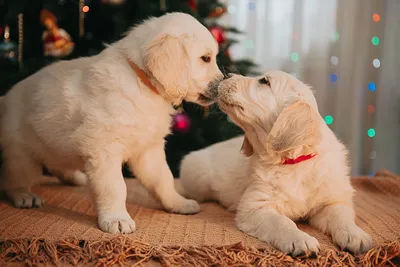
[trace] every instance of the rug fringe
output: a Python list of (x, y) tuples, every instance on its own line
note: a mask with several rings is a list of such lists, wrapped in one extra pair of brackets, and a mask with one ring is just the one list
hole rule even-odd
[(200, 247), (190, 246), (173, 246), (167, 247), (153, 246), (124, 237), (118, 237), (109, 240), (91, 241), (72, 239), (55, 242), (38, 239), (29, 240), (23, 239), (0, 241), (0, 262), (19, 262), (30, 266), (47, 265), (55, 265), (60, 266), (89, 264), (97, 266), (127, 265), (132, 266), (138, 266), (150, 260), (158, 261), (164, 266), (250, 266), (373, 266), (400, 266), (400, 239), (372, 249), (362, 255), (354, 256), (346, 252), (333, 249), (324, 250), (318, 257), (312, 258), (301, 257), (295, 259), (274, 249), (266, 248), (259, 249), (245, 246), (241, 242), (232, 245), (220, 246), (204, 246)]

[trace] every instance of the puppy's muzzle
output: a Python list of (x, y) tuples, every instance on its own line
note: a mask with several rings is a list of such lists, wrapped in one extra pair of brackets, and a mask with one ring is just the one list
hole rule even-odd
[[(227, 112), (232, 109), (236, 109), (243, 110), (242, 104), (235, 100), (235, 95), (237, 88), (237, 84), (233, 79), (229, 78), (227, 78), (220, 83), (218, 89), (218, 103), (222, 109), (226, 112)], [(231, 76), (232, 77), (236, 75)]]
[(208, 84), (208, 87), (206, 91), (205, 92), (200, 94), (198, 100), (203, 103), (210, 103), (210, 104), (216, 101), (218, 97), (218, 88), (220, 83), (223, 79), (222, 77), (220, 78), (218, 78)]

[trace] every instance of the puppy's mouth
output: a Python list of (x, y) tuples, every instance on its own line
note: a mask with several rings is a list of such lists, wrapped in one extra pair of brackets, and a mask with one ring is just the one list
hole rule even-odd
[(197, 100), (198, 103), (205, 106), (213, 104), (217, 100), (218, 96), (218, 87), (221, 81), (221, 79), (216, 79), (208, 84), (207, 89), (207, 90), (202, 93), (199, 93), (199, 96)]
[(200, 93), (198, 98), (197, 101), (201, 104), (205, 105), (209, 105), (215, 102), (215, 100), (214, 99), (210, 97), (205, 94)]

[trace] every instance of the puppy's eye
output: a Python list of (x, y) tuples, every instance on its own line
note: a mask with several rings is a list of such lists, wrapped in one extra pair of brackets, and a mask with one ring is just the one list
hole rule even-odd
[(209, 63), (211, 61), (211, 57), (209, 56), (202, 56), (201, 58), (204, 62)]
[(261, 84), (270, 86), (270, 83), (268, 79), (264, 77), (258, 80), (260, 81), (257, 81)]

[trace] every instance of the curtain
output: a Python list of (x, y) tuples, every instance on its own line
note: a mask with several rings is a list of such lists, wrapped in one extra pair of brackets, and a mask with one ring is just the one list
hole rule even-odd
[(371, 174), (382, 167), (400, 174), (400, 53), (396, 50), (400, 48), (400, 1), (396, 0), (224, 0), (228, 7), (228, 14), (222, 18), (221, 24), (236, 27), (244, 33), (231, 36), (240, 42), (231, 48), (232, 57), (250, 59), (257, 63), (259, 72), (264, 72), (269, 69), (280, 69), (292, 74), (314, 88), (321, 115), (340, 140), (346, 144), (350, 151), (352, 175)]

